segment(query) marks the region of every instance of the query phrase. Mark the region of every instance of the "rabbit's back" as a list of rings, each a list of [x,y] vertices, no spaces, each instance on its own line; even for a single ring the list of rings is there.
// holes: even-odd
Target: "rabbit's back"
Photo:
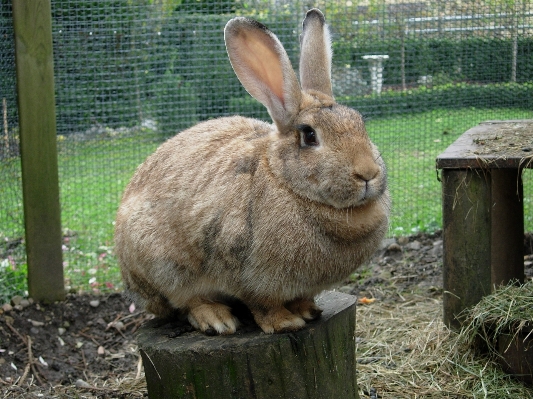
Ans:
[[[116,251],[126,285],[156,285],[151,292],[166,291],[174,284],[182,285],[194,280],[198,281],[209,273],[210,259],[219,253],[216,247],[226,247],[234,259],[227,258],[222,261],[227,265],[242,263],[243,244],[249,236],[251,227],[247,225],[252,181],[264,150],[271,128],[270,124],[242,117],[232,117],[211,120],[197,125],[177,135],[161,145],[137,170],[125,191],[117,215],[115,230]],[[223,287],[222,274],[218,278],[218,283]],[[230,241],[221,245],[220,240]]]

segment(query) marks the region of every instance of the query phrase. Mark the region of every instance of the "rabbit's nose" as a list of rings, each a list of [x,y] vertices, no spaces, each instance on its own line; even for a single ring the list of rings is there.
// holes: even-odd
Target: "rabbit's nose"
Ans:
[[[368,181],[369,182],[374,179],[378,176],[380,171],[379,167],[370,167],[372,168],[367,168],[355,171],[354,175],[356,179],[360,180],[364,182],[368,185]]]

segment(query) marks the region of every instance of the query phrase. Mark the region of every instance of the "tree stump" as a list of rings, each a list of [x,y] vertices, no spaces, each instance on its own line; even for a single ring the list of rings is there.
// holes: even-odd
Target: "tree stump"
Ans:
[[[161,321],[153,320],[140,329],[137,338],[144,366],[150,399],[173,398],[220,399],[291,399],[359,398],[356,381],[355,337],[355,297],[337,292],[326,292],[317,297],[317,304],[324,310],[321,318],[308,324],[299,332],[278,334],[265,334],[252,322],[250,314],[246,314],[246,310],[234,308],[236,314],[244,325],[234,336],[207,336],[196,331],[186,333],[174,338],[170,338],[179,327],[175,323],[161,325]]]

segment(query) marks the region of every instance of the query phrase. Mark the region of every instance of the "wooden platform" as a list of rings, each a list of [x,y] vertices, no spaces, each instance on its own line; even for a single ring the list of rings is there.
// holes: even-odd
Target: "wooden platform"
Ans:
[[[487,121],[467,131],[442,153],[436,160],[436,167],[442,170],[443,234],[444,256],[443,262],[444,308],[444,322],[451,327],[457,329],[461,327],[461,312],[479,301],[481,297],[490,293],[494,286],[514,280],[522,282],[524,277],[523,254],[523,194],[521,173],[523,169],[533,167],[533,120],[511,120],[507,121]]]
[[[247,327],[230,336],[207,336],[196,331],[186,333],[174,338],[170,338],[177,328],[171,324],[159,325],[155,321],[141,328],[137,338],[146,374],[149,397],[161,399],[191,398],[198,399],[291,399],[358,398],[355,368],[355,297],[337,292],[324,292],[316,301],[323,310],[322,318],[307,324],[305,328],[297,332],[278,334],[265,334],[255,325],[246,320],[246,315],[235,313]]]

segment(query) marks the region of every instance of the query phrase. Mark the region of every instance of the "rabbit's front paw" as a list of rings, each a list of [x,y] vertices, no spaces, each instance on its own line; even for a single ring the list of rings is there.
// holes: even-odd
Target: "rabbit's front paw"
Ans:
[[[305,321],[300,317],[292,313],[281,305],[280,307],[271,308],[266,310],[254,308],[251,309],[256,322],[266,334],[295,331],[299,330],[305,326]]]
[[[294,314],[299,316],[306,321],[314,320],[319,318],[322,312],[322,310],[315,303],[313,299],[298,298],[289,302],[285,305],[288,310]]]
[[[226,335],[235,333],[239,323],[238,319],[233,316],[229,307],[221,303],[213,302],[205,302],[190,308],[188,314],[188,320],[195,328],[203,332],[207,335],[215,335],[217,334]]]

